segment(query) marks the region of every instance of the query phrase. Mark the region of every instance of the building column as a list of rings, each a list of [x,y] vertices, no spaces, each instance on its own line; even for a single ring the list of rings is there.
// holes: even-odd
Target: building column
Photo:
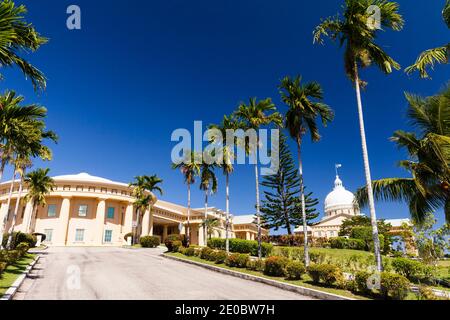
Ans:
[[[160,242],[164,242],[168,235],[168,227],[167,225],[163,225],[163,232],[162,241]]]
[[[150,211],[149,220],[149,226],[148,235],[153,236],[153,229],[154,221],[153,210]]]
[[[204,235],[204,227],[201,225],[199,225],[198,228],[198,245],[201,246],[205,246],[206,244],[205,238]]]
[[[129,203],[126,208],[125,215],[123,233],[126,234],[132,232],[133,214],[133,209],[134,211],[133,204],[131,203]]]
[[[70,215],[71,199],[68,197],[64,197],[61,206],[59,218],[59,226],[58,230],[55,230],[57,234],[56,235],[55,240],[57,241],[53,242],[57,245],[66,245],[67,241],[68,228],[69,228]]]
[[[250,240],[251,238],[251,236],[249,232],[247,231],[245,234],[245,238],[246,240]]]
[[[95,240],[94,245],[100,245],[103,243],[104,231],[105,218],[106,210],[106,203],[105,199],[100,198],[98,202],[96,214],[95,225],[96,225],[94,234]]]
[[[144,213],[142,220],[141,236],[147,236],[149,233],[150,214],[150,213],[148,209],[147,209]]]

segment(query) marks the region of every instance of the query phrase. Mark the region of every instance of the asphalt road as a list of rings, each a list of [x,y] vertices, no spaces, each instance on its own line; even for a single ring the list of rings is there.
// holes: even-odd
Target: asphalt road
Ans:
[[[182,299],[194,300],[201,299],[208,300],[223,299],[227,300],[240,299],[254,300],[258,299],[265,300],[287,299],[304,300],[312,298],[263,284],[226,275],[181,262],[166,259],[160,256],[162,249],[139,249],[87,247],[67,247],[65,248],[50,248],[43,254],[31,275],[25,281],[13,299],[19,300],[24,299],[43,299],[48,300],[71,299],[95,299],[106,300],[113,299],[126,300],[169,299],[173,300]]]

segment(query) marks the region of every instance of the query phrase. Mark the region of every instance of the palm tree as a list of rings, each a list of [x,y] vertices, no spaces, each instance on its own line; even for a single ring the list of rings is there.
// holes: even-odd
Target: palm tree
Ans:
[[[278,126],[282,126],[282,116],[277,112],[275,112],[276,108],[271,99],[269,98],[257,102],[255,98],[251,98],[248,105],[242,102],[234,114],[236,118],[242,121],[246,129],[258,130],[260,127],[274,124]],[[261,241],[261,229],[260,206],[259,181],[258,172],[258,152],[257,148],[260,143],[258,135],[257,137],[256,145],[250,145],[247,147],[244,140],[244,147],[250,156],[252,153],[255,158],[255,172],[256,194],[256,212],[258,232],[258,257],[262,258]],[[269,112],[274,112],[270,114],[266,114]]]
[[[450,50],[450,43],[445,44],[447,45],[427,50],[421,53],[413,65],[406,68],[405,70],[408,75],[415,71],[419,71],[421,78],[429,78],[429,75],[427,71],[427,67],[434,68],[435,63],[439,63],[441,64],[448,63],[448,61]],[[450,0],[447,0],[442,13],[443,19],[449,29],[450,27]]]
[[[24,99],[23,95],[18,97],[14,91],[7,91],[0,96],[0,123],[0,181],[2,180],[3,174],[6,164],[12,160],[14,142],[18,140],[27,140],[24,137],[27,122],[31,120],[36,120],[45,118],[47,112],[44,107],[35,104],[20,106]]]
[[[14,232],[15,224],[21,200],[23,188],[25,172],[28,167],[31,167],[33,158],[39,158],[45,161],[48,161],[52,159],[52,152],[48,147],[44,145],[44,139],[50,139],[55,142],[57,141],[57,137],[55,133],[51,131],[45,131],[45,125],[43,121],[34,120],[29,122],[25,130],[25,140],[20,141],[16,141],[17,145],[15,147],[15,156],[13,160],[15,171],[19,176],[19,188],[14,212],[12,220],[12,225],[8,237],[7,248],[11,248],[12,242],[12,236]],[[7,210],[9,210],[10,199],[9,198]],[[14,184],[14,180],[10,184]]]
[[[12,0],[5,0],[0,3],[0,64],[3,66],[10,66],[14,65],[20,68],[26,77],[29,77],[35,89],[45,89],[46,85],[46,79],[42,72],[20,56],[20,52],[27,53],[30,51],[34,52],[39,49],[41,45],[45,44],[49,40],[41,36],[35,29],[33,25],[24,20],[24,16],[27,12],[26,6],[22,5],[16,6]]]
[[[440,94],[425,98],[410,94],[405,94],[409,105],[407,113],[411,125],[417,132],[405,132],[401,130],[395,132],[392,139],[400,148],[406,148],[410,158],[399,162],[399,166],[411,174],[412,178],[389,178],[373,181],[374,197],[379,200],[407,202],[411,216],[418,223],[424,222],[428,213],[444,208],[446,220],[450,224],[450,171],[449,167],[450,159],[450,85],[448,85]],[[367,202],[367,188],[360,188],[357,193],[356,199],[361,206],[365,206]]]
[[[26,202],[30,201],[32,205],[32,213],[29,221],[27,227],[27,232],[32,233],[34,232],[34,223],[37,210],[38,206],[42,206],[46,205],[46,197],[53,189],[55,185],[53,180],[48,174],[50,170],[49,168],[43,169],[43,167],[29,173],[25,176],[24,181],[27,186],[28,192],[25,198]]]
[[[301,84],[301,77],[297,76],[294,80],[289,77],[283,78],[279,87],[282,100],[289,108],[285,117],[285,126],[288,130],[292,139],[296,141],[299,167],[301,208],[302,212],[304,239],[304,253],[306,266],[310,265],[309,264],[308,241],[307,228],[306,205],[304,187],[303,164],[301,154],[301,148],[304,135],[309,132],[314,143],[321,139],[316,121],[316,117],[320,117],[323,125],[326,126],[328,122],[333,120],[334,115],[329,106],[320,102],[323,98],[323,92],[319,83],[315,82],[310,82],[305,84]]]
[[[207,232],[208,239],[211,239],[214,232],[214,228],[216,228],[220,226],[220,222],[217,218],[214,218],[210,219],[205,219],[202,223],[203,228],[208,231]]]
[[[128,185],[134,189],[132,193],[135,200],[134,205],[136,212],[136,226],[134,227],[133,238],[133,243],[136,244],[137,242],[139,233],[141,229],[142,216],[148,208],[150,211],[150,215],[152,214],[151,210],[153,205],[156,202],[156,198],[153,192],[158,191],[162,196],[163,190],[159,185],[164,181],[155,175],[149,176],[143,175],[141,176],[136,176],[133,181]]]
[[[382,271],[382,265],[376,215],[372,188],[370,168],[365,133],[363,111],[361,99],[360,86],[367,84],[359,78],[359,68],[364,68],[369,66],[374,63],[386,74],[392,73],[392,69],[400,70],[400,65],[387,54],[380,46],[375,43],[375,39],[378,31],[370,22],[372,12],[368,10],[370,6],[377,6],[380,11],[380,25],[385,29],[391,29],[395,31],[400,31],[404,23],[402,16],[398,13],[399,5],[395,2],[384,0],[345,0],[343,17],[338,16],[326,18],[314,31],[314,42],[323,43],[322,36],[327,36],[333,40],[337,40],[341,46],[345,46],[344,60],[346,73],[355,86],[358,109],[363,158],[366,182],[368,190],[369,205],[373,232],[374,248],[377,265],[377,270]]]
[[[215,164],[210,164],[203,162],[200,167],[200,190],[203,190],[205,193],[205,203],[204,220],[206,221],[208,218],[207,211],[208,213],[208,197],[209,193],[213,194],[217,192],[218,187],[217,178],[214,172]],[[205,224],[204,227],[203,233],[205,244],[206,246],[207,232],[208,225]]]
[[[188,189],[187,218],[186,242],[187,248],[190,244],[190,222],[191,200],[191,192],[190,188],[191,184],[195,183],[195,177],[200,175],[200,165],[201,161],[199,161],[200,155],[192,151],[187,153],[185,158],[183,162],[177,163],[173,163],[172,166],[173,169],[180,169],[180,170],[184,177],[184,179]]]
[[[232,130],[234,135],[234,131],[243,127],[243,125],[231,115],[230,117],[225,115],[220,125],[215,124],[211,124],[208,128],[219,130],[221,133],[222,141],[221,141],[223,148],[222,154],[223,158],[220,165],[224,174],[226,178],[226,208],[225,213],[226,217],[225,226],[225,244],[226,252],[229,253],[229,240],[230,218],[230,213],[229,180],[231,174],[234,170],[233,163],[233,159],[235,158],[234,151],[234,144],[230,147],[227,143],[227,130]],[[211,140],[214,141],[218,137],[211,137]],[[234,143],[236,138],[233,134]]]

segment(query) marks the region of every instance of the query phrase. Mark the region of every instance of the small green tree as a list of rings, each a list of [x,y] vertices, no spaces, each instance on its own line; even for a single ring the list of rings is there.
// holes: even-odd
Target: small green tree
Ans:
[[[262,219],[265,223],[265,228],[273,228],[277,230],[284,227],[289,235],[293,234],[293,229],[297,226],[303,225],[302,208],[300,199],[298,195],[300,188],[300,177],[287,144],[285,135],[281,133],[279,143],[279,171],[274,175],[263,176],[262,186],[266,188],[264,191],[265,198],[262,202]],[[318,199],[312,198],[312,192],[305,194],[306,219],[308,223],[318,217],[319,213],[316,209],[318,203]]]

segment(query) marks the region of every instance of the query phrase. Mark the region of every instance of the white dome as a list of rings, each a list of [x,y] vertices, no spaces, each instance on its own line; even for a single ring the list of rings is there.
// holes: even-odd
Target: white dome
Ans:
[[[325,212],[337,207],[353,208],[353,204],[355,197],[353,193],[347,190],[346,190],[338,176],[337,175],[335,182],[335,186],[332,192],[329,193],[325,199]]]

